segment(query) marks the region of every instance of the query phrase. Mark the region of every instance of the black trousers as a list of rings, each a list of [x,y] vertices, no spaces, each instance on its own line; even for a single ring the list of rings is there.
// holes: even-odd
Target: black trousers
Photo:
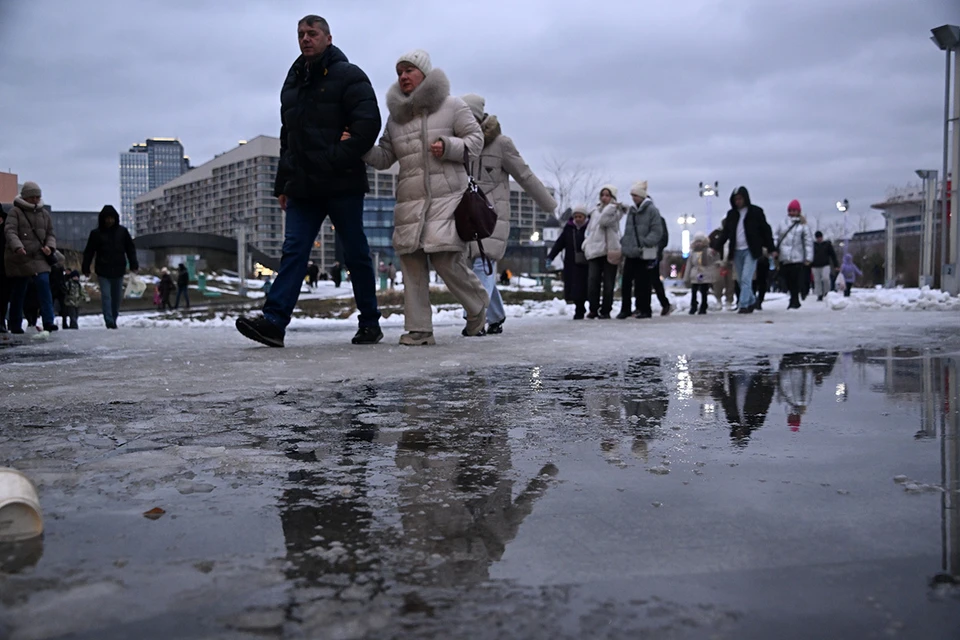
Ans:
[[[634,294],[636,299],[636,311],[643,315],[651,315],[651,294],[652,278],[654,271],[651,267],[651,261],[634,258],[625,258],[622,282],[622,301],[621,314],[629,314],[631,310],[631,304]]]
[[[590,312],[609,315],[612,309],[614,291],[618,267],[609,263],[605,256],[589,260],[588,267],[588,300],[590,304]],[[602,301],[601,298],[601,288],[602,290]]]
[[[795,307],[800,306],[800,296],[805,269],[803,263],[787,263],[780,266],[781,272],[790,295],[790,306]]]
[[[660,277],[659,268],[659,263],[657,263],[657,267],[652,268],[652,275],[651,280],[653,285],[653,289],[660,303],[661,307],[665,309],[669,307],[670,303],[666,295],[662,279]]]
[[[0,327],[6,327],[6,319],[10,300],[11,286],[9,279],[4,275],[0,277]]]
[[[709,284],[693,284],[691,288],[691,309],[690,313],[695,313],[698,309],[702,309],[705,312],[708,307],[708,293],[713,285]],[[698,293],[700,297],[700,303],[697,302]]]

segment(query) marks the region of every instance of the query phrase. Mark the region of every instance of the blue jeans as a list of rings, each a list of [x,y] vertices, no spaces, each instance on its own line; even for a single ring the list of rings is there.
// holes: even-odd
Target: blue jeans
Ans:
[[[753,279],[756,271],[757,259],[752,256],[749,249],[737,249],[734,254],[734,266],[736,277],[740,287],[739,309],[749,308],[754,305],[756,301],[753,289]]]
[[[188,310],[190,306],[190,302],[188,294],[188,287],[184,287],[182,288],[178,288],[176,298],[174,305],[174,309],[178,308],[182,296],[185,301],[185,305]]]
[[[11,295],[9,317],[9,329],[13,330],[22,329],[23,311],[24,303],[29,283],[31,279],[35,287],[38,301],[40,305],[42,321],[45,328],[54,324],[54,307],[49,282],[49,273],[45,272],[34,276],[11,278]]]
[[[123,277],[113,278],[99,277],[99,286],[101,294],[102,312],[107,327],[116,326],[120,304],[122,297],[122,291]]]
[[[264,318],[283,329],[288,325],[306,274],[311,250],[324,220],[328,215],[335,228],[338,242],[343,251],[346,267],[350,271],[355,300],[359,311],[359,327],[378,326],[380,317],[376,295],[375,272],[363,226],[363,195],[328,196],[315,201],[302,201],[288,197],[286,212],[286,227],[280,269],[268,293],[263,309]]]
[[[493,270],[491,274],[487,275],[483,258],[477,257],[473,264],[473,270],[480,280],[490,299],[489,305],[487,309],[486,318],[487,323],[502,323],[505,319],[505,313],[502,298],[496,286],[497,270],[496,262],[492,261]]]

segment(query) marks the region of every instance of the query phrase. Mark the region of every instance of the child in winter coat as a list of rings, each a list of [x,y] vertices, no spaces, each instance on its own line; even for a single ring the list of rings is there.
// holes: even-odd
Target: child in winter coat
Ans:
[[[80,275],[77,270],[73,270],[69,274],[65,284],[65,288],[64,307],[66,316],[69,320],[69,324],[64,324],[64,329],[78,329],[78,322],[79,308],[82,301],[89,301],[89,297],[84,290],[80,282]]]
[[[862,275],[862,271],[854,264],[852,254],[846,253],[843,257],[843,261],[840,270],[845,282],[844,297],[850,297],[852,287],[858,277]]]
[[[161,275],[158,287],[160,298],[160,310],[174,309],[170,301],[170,297],[175,288],[174,282],[169,272],[165,267],[161,271]]]
[[[691,251],[685,267],[684,281],[691,289],[691,299],[690,314],[706,314],[708,307],[707,294],[719,277],[719,257],[715,251],[711,249],[708,237],[702,232],[697,232],[691,245]],[[697,299],[698,293],[700,297],[699,306]]]

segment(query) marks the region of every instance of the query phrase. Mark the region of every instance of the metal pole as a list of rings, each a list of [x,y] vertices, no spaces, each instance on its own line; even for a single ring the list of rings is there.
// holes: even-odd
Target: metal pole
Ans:
[[[896,288],[896,283],[895,244],[895,221],[892,212],[886,212],[886,243],[885,276],[887,288]]]
[[[960,250],[960,227],[957,223],[958,204],[960,206],[960,190],[958,190],[958,177],[960,177],[960,66],[955,58],[954,63],[954,81],[952,141],[951,182],[952,187],[951,202],[951,217],[953,218],[951,226],[951,237],[950,260],[954,267],[953,285],[950,294],[957,295],[960,291],[960,280],[956,272],[958,264],[958,250]]]
[[[941,181],[940,216],[941,249],[940,256],[940,289],[945,291],[944,280],[945,272],[944,265],[948,263],[947,250],[947,236],[948,232],[946,215],[947,209],[948,154],[949,146],[950,95],[951,57],[951,50],[946,50],[946,57],[944,117],[943,142],[943,151]]]

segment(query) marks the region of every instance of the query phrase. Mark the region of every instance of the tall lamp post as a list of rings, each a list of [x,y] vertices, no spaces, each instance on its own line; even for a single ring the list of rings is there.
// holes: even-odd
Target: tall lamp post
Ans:
[[[696,223],[696,219],[694,215],[690,214],[682,215],[678,218],[678,224],[682,227],[681,242],[682,257],[686,258],[689,256],[690,250],[690,234],[689,227]]]
[[[948,209],[955,214],[959,200],[957,194],[956,181],[960,172],[960,65],[956,60],[960,47],[960,26],[952,25],[943,25],[932,30],[932,40],[945,54],[946,66],[945,79],[943,154],[941,190],[941,290],[957,295],[960,284],[960,280],[957,276],[957,245],[960,241],[960,226],[955,223],[950,226],[947,217]],[[950,105],[951,69],[951,53],[954,53],[954,87],[953,168],[952,176],[948,172]],[[951,203],[947,202],[947,181],[952,178],[954,182]],[[948,256],[948,227],[951,238]]]
[[[845,199],[836,203],[837,210],[843,214],[843,244],[845,252],[849,252],[848,241],[848,219],[849,201]]]
[[[713,231],[712,220],[712,197],[719,197],[719,183],[715,181],[712,186],[710,183],[699,182],[699,193],[701,198],[705,198],[706,214],[706,220],[707,232],[708,234]]]

